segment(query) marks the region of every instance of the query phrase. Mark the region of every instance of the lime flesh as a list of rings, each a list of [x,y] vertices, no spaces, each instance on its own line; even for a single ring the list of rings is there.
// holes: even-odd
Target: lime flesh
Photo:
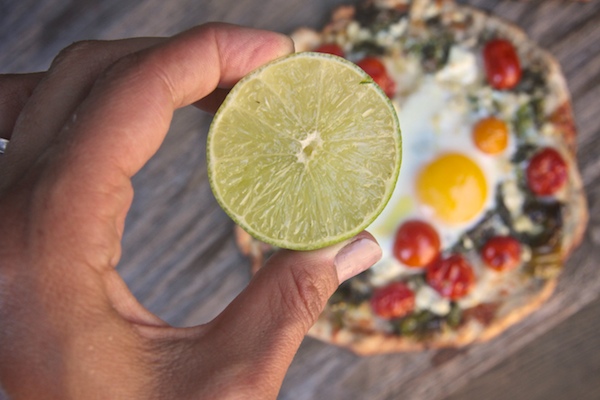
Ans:
[[[401,135],[395,109],[385,94],[362,69],[342,58],[326,54],[305,52],[278,59],[250,73],[233,88],[216,114],[209,130],[207,152],[209,180],[216,199],[233,220],[254,237],[278,247],[299,250],[317,249],[347,239],[363,230],[380,214],[392,194],[399,172],[401,160]]]

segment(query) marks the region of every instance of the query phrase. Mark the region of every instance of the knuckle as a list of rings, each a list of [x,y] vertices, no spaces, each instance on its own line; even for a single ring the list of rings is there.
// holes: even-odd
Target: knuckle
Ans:
[[[136,76],[143,68],[143,62],[139,53],[136,52],[130,53],[119,58],[104,70],[102,74],[100,75],[98,80],[100,83],[105,82],[109,82],[117,78],[127,76]]]
[[[173,99],[173,95],[175,91],[174,85],[172,79],[162,66],[163,64],[153,52],[134,52],[123,56],[108,67],[100,76],[98,80],[98,84],[109,82],[120,82],[126,85],[132,85],[136,82],[143,81],[145,86],[153,86],[157,93],[162,93],[169,98]]]
[[[97,40],[84,40],[75,42],[61,50],[54,59],[51,65],[50,70],[56,69],[57,67],[79,62],[82,58],[87,58],[92,52],[96,52],[101,42]]]
[[[307,328],[314,323],[322,311],[330,293],[325,282],[310,272],[303,268],[292,268],[290,271],[290,278],[287,285],[281,288],[281,295],[287,309],[293,318],[302,321],[306,321],[309,325]]]

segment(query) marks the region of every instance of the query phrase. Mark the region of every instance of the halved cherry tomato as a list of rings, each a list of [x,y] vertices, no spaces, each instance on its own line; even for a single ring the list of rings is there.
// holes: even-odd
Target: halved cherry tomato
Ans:
[[[413,311],[415,304],[415,296],[413,291],[403,282],[394,282],[385,286],[375,289],[370,301],[371,306],[375,314],[383,318],[389,319],[402,317]]]
[[[343,49],[338,45],[334,43],[325,43],[316,48],[314,51],[317,52],[330,54],[342,57],[346,56],[345,55]]]
[[[490,85],[495,88],[500,90],[505,89],[510,89],[517,85],[520,80],[522,72],[518,55],[512,43],[504,39],[493,39],[486,43],[483,50],[483,57],[487,79]]]
[[[372,57],[366,57],[358,62],[357,61],[357,65],[370,75],[374,82],[378,84],[386,94],[387,96],[391,98],[394,96],[396,89],[396,83],[389,75],[384,64],[378,58]]]
[[[496,236],[488,240],[481,250],[481,256],[485,264],[489,267],[497,271],[507,271],[513,269],[518,266],[521,258],[521,246],[519,241],[512,237],[508,236]]]
[[[427,283],[444,297],[454,300],[461,298],[468,294],[471,290],[475,282],[475,278],[473,270],[471,266],[464,257],[458,254],[454,254],[444,258],[439,258],[432,263],[428,265],[426,273],[426,279]]]
[[[414,267],[424,267],[432,261],[438,256],[440,248],[440,240],[438,235],[434,228],[429,224],[425,222],[417,220],[411,220],[403,223],[396,233],[393,249],[393,253],[396,258],[407,266]]]
[[[547,147],[535,154],[531,159],[527,168],[526,173],[528,186],[533,193],[540,196],[550,195],[554,194],[563,187],[567,180],[568,174],[566,162],[558,151],[552,148]]]

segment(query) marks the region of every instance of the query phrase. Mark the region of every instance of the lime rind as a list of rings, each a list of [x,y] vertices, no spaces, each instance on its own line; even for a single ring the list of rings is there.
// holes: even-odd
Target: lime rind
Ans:
[[[393,192],[400,168],[401,158],[401,139],[399,122],[393,105],[385,94],[361,68],[342,58],[327,54],[306,52],[293,54],[270,62],[241,79],[231,91],[215,115],[208,134],[207,155],[209,183],[219,204],[234,221],[255,238],[278,247],[299,250],[317,249],[345,240],[361,232],[383,211]],[[367,118],[371,122],[366,132],[364,122]],[[316,113],[306,106],[314,105]]]

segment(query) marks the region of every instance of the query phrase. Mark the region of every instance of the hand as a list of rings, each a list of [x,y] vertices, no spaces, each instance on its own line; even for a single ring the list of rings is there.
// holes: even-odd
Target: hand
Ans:
[[[310,252],[276,252],[245,289],[213,322],[190,328],[173,328],[138,304],[115,269],[120,257],[125,217],[133,197],[130,179],[159,148],[169,127],[175,109],[192,104],[214,111],[228,88],[253,69],[270,60],[294,51],[287,36],[221,24],[207,24],[171,38],[144,38],[105,42],[80,42],[60,52],[47,73],[0,76],[0,137],[11,140],[0,162],[0,382],[13,399],[148,399],[229,398],[258,399],[275,398],[293,357],[304,336],[340,282],[366,269],[380,258],[380,248],[367,232],[333,247]]]

